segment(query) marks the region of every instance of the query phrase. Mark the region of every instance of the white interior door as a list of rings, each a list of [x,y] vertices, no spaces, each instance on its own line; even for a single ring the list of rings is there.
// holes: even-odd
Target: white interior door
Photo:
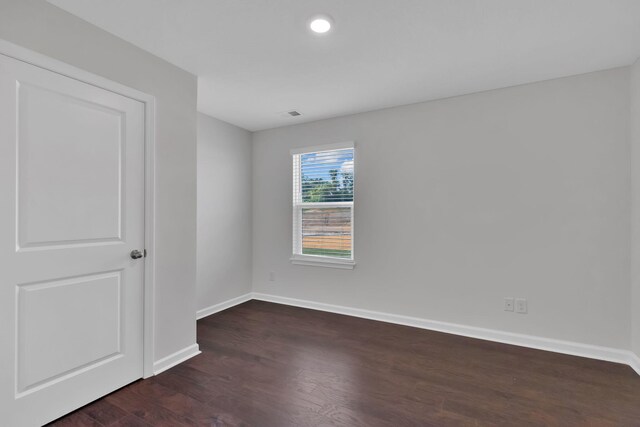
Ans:
[[[143,280],[144,258],[132,260],[130,251],[143,248],[144,236],[144,103],[5,56],[0,55],[0,402],[1,424],[9,426],[41,425],[141,377],[143,373]]]

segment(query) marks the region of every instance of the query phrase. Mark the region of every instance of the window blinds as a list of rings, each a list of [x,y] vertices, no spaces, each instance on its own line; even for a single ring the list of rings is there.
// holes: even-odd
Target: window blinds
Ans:
[[[354,191],[354,150],[352,144],[343,147],[294,153],[293,158],[293,240],[294,254],[349,259],[353,259],[353,213]]]

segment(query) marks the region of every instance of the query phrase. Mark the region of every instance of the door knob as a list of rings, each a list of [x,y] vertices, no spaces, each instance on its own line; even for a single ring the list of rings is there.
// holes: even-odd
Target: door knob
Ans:
[[[130,254],[130,257],[133,259],[138,259],[143,257],[145,255],[139,250],[132,250]]]

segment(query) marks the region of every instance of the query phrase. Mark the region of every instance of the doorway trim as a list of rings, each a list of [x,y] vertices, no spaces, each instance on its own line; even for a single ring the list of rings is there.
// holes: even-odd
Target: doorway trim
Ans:
[[[143,290],[144,294],[143,313],[143,379],[154,375],[155,319],[155,175],[155,97],[137,90],[39,53],[4,40],[0,38],[0,54],[56,73],[127,97],[143,103],[145,112],[145,141],[144,154],[145,158],[144,213],[145,248],[148,254],[144,260],[144,269]]]

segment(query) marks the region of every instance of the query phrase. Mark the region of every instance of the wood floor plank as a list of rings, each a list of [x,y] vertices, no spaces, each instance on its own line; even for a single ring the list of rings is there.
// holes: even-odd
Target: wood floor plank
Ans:
[[[84,407],[82,412],[88,415],[95,420],[105,426],[110,426],[115,423],[128,416],[129,413],[112,404],[107,399],[101,399]]]

